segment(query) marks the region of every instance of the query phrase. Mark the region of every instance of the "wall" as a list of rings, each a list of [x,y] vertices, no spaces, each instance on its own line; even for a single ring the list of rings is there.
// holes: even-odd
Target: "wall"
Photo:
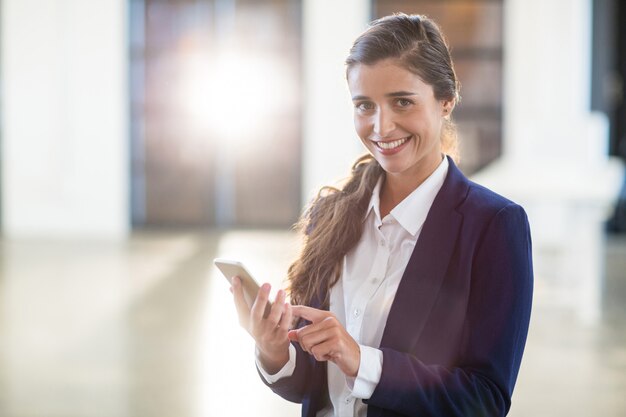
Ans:
[[[11,237],[40,236],[73,237],[123,237],[128,233],[127,90],[126,2],[122,0],[4,0],[1,23],[3,96],[2,127],[2,224],[4,235]]]
[[[320,186],[331,184],[349,174],[349,168],[356,158],[365,151],[353,127],[352,105],[346,82],[344,61],[355,38],[365,29],[370,18],[370,2],[366,0],[347,0],[343,1],[321,0],[305,0],[303,10],[303,35],[304,101],[302,202],[308,201]]]

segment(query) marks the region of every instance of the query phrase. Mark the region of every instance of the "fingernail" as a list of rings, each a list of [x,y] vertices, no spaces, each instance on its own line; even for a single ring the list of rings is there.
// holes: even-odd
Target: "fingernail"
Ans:
[[[240,280],[238,276],[233,276],[231,280],[231,284],[234,286],[236,286],[240,284]]]
[[[267,292],[270,291],[271,287],[269,283],[264,283],[262,286],[262,290]]]
[[[283,297],[284,295],[284,290],[280,289],[277,294],[277,297]]]

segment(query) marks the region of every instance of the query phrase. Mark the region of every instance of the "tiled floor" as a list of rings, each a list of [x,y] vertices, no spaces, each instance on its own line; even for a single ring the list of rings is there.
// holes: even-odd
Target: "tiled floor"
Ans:
[[[215,256],[233,257],[244,261],[258,278],[279,285],[287,265],[297,251],[297,240],[291,233],[270,231],[236,231],[228,232],[140,232],[124,243],[36,241],[3,241],[0,253],[0,417],[149,417],[296,416],[300,407],[274,396],[259,380],[253,365],[253,342],[238,326],[227,285],[210,263]],[[608,243],[606,277],[603,283],[603,319],[595,323],[582,322],[574,309],[553,304],[539,276],[530,336],[510,415],[516,417],[626,416],[626,302],[626,239],[612,239]]]

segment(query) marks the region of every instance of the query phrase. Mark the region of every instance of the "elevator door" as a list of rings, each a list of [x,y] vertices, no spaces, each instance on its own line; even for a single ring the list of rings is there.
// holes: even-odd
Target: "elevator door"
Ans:
[[[287,226],[295,221],[299,212],[300,168],[300,0],[131,0],[131,58],[132,214],[134,226]]]

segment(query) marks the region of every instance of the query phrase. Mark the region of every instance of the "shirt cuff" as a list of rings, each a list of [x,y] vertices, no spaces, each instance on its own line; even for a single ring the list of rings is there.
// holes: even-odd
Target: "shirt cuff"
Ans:
[[[354,397],[366,400],[370,398],[376,388],[382,374],[383,356],[383,352],[379,349],[363,345],[359,345],[361,354],[358,372],[356,378],[346,378],[348,387],[350,388]]]
[[[268,384],[272,384],[283,378],[287,377],[292,376],[295,369],[296,361],[296,351],[294,346],[291,343],[289,346],[289,359],[287,363],[275,374],[271,375],[263,368],[261,363],[259,359],[260,354],[258,348],[255,347],[255,359],[256,365],[259,371]]]

